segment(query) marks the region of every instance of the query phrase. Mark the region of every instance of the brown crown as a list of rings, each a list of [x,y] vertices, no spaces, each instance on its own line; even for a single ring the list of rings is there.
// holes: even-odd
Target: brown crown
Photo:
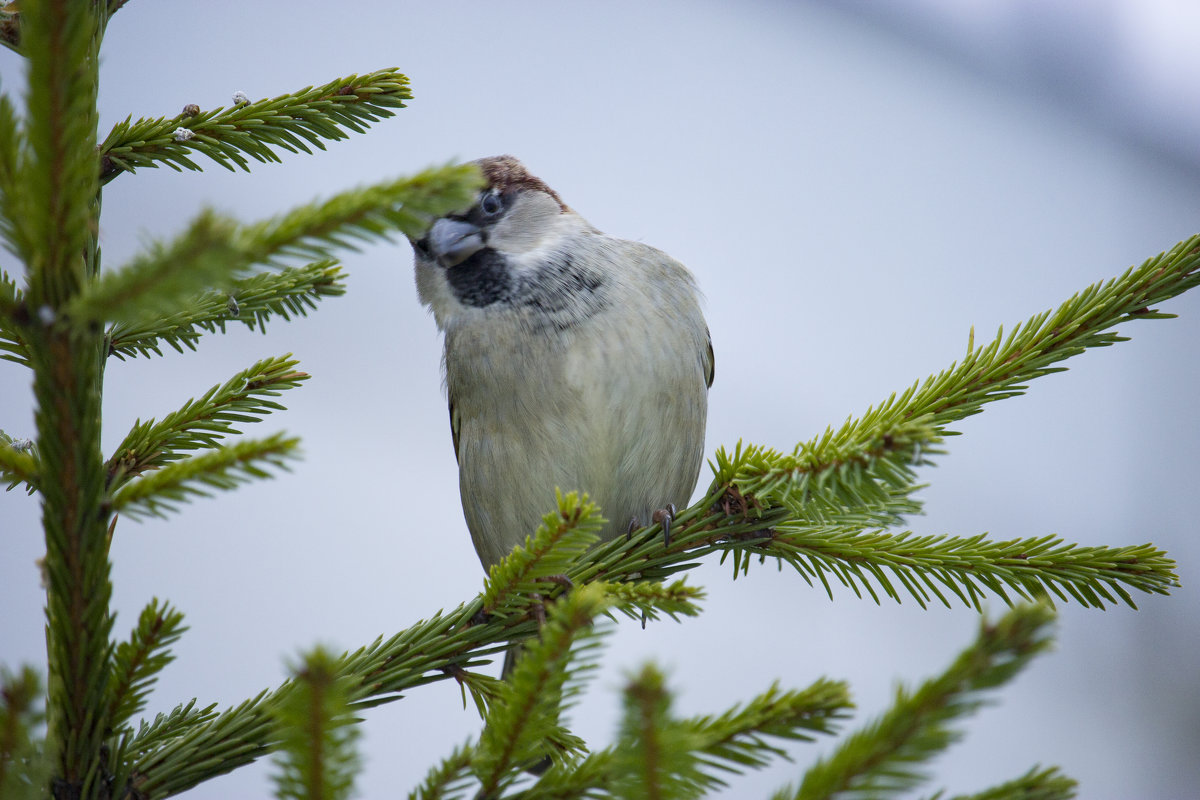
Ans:
[[[544,192],[552,197],[565,212],[570,210],[555,191],[539,178],[530,174],[521,162],[510,154],[480,159],[475,162],[479,167],[492,188],[503,193],[510,190],[530,189]]]

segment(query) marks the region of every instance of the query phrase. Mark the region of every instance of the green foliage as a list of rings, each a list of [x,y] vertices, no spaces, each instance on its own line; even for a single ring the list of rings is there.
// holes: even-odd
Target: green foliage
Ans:
[[[166,165],[177,171],[203,169],[188,156],[202,153],[226,169],[249,171],[249,158],[265,163],[282,161],[277,151],[312,153],[312,148],[325,150],[325,141],[336,141],[348,138],[347,130],[362,134],[369,124],[391,116],[412,97],[407,77],[392,69],[384,69],[361,76],[353,75],[317,87],[254,102],[235,103],[232,107],[205,111],[193,106],[172,118],[127,120],[114,126],[101,146],[101,180],[106,183],[123,172],[134,172],[136,168]]]
[[[743,706],[733,708],[720,715],[679,720],[670,716],[670,696],[661,673],[649,664],[624,689],[624,713],[606,782],[615,796],[624,798],[701,797],[707,792],[728,785],[721,777],[767,766],[774,757],[788,758],[786,751],[770,743],[766,737],[811,742],[814,733],[831,734],[851,705],[845,683],[821,680],[802,691],[782,691],[775,685]]]
[[[128,766],[138,760],[164,748],[169,743],[179,744],[184,741],[190,732],[217,719],[216,703],[199,709],[194,699],[166,713],[158,713],[152,721],[142,720],[136,732],[127,727],[122,731],[115,761],[129,773]]]
[[[6,490],[10,490],[23,483],[31,494],[37,486],[38,467],[35,442],[24,439],[17,439],[0,430],[0,480],[7,482]]]
[[[256,266],[284,269],[289,259],[319,260],[326,269],[335,248],[354,249],[356,244],[384,238],[395,231],[418,237],[433,217],[466,205],[481,180],[473,164],[431,169],[414,176],[345,192],[254,224],[241,226],[208,210],[196,218],[184,233],[170,242],[157,244],[125,266],[102,276],[72,300],[69,315],[78,322],[114,322],[128,326],[145,325],[147,320],[159,320],[158,335],[178,330],[182,322],[192,329],[204,324],[195,317],[194,298],[209,289],[229,293]],[[277,302],[287,305],[286,296],[295,296],[285,281],[275,285]]]
[[[844,683],[821,680],[802,691],[781,691],[776,685],[747,703],[718,714],[678,720],[669,714],[670,695],[658,670],[649,665],[627,685],[624,695],[625,715],[614,745],[593,752],[580,751],[578,742],[566,750],[554,737],[562,734],[554,721],[581,688],[592,668],[599,639],[589,631],[589,622],[615,600],[614,586],[595,583],[568,593],[551,606],[538,642],[526,650],[506,684],[500,687],[478,744],[458,747],[408,796],[412,798],[488,797],[549,798],[594,796],[633,797],[689,797],[726,784],[722,777],[765,766],[774,758],[788,755],[768,740],[812,741],[815,733],[829,734],[851,705]],[[553,760],[534,784],[520,770],[548,755]]]
[[[216,448],[224,438],[241,433],[236,424],[260,422],[268,413],[285,408],[279,403],[268,399],[297,386],[310,376],[293,368],[299,363],[289,355],[265,359],[238,373],[223,385],[214,386],[197,400],[190,400],[180,409],[167,415],[162,421],[137,421],[108,462],[110,488],[116,489],[143,472],[160,468],[181,458],[184,452]]]
[[[114,654],[113,684],[109,691],[109,721],[114,730],[125,727],[131,718],[145,708],[147,698],[157,680],[158,673],[175,659],[169,649],[187,629],[183,624],[183,615],[166,604],[154,599],[143,610],[129,640],[118,644]]]
[[[604,584],[595,583],[569,592],[547,610],[547,619],[538,639],[525,648],[511,673],[498,689],[486,717],[486,725],[470,765],[479,780],[481,794],[488,796],[501,791],[519,777],[521,768],[548,757],[559,763],[584,752],[583,742],[559,727],[559,715],[569,707],[582,689],[584,679],[595,670],[601,628],[593,627],[593,620],[611,605]]]
[[[972,334],[964,360],[847,420],[842,426],[798,445],[789,456],[763,447],[740,447],[731,457],[723,448],[717,452],[714,485],[738,487],[739,497],[733,498],[750,514],[768,507],[787,507],[800,522],[857,522],[870,525],[872,520],[908,513],[901,500],[918,487],[913,470],[941,452],[944,437],[957,434],[946,426],[980,412],[986,403],[1023,394],[1029,381],[1066,369],[1055,365],[1090,348],[1107,346],[1127,339],[1111,329],[1129,321],[1170,318],[1150,307],[1200,284],[1200,234],[1182,242],[1113,279],[1091,285],[1053,310],[1048,310],[1014,326],[1006,338],[1002,327],[990,344],[975,348]]]
[[[251,262],[272,266],[286,266],[286,259],[329,259],[335,248],[355,250],[357,245],[387,239],[395,233],[419,239],[435,217],[470,206],[483,182],[477,166],[467,163],[431,168],[415,175],[350,190],[296,208],[281,215],[246,226],[237,232],[241,247]]]
[[[810,767],[798,789],[787,788],[774,795],[775,800],[834,800],[894,797],[924,782],[927,778],[921,767],[960,738],[961,733],[949,725],[975,712],[984,701],[983,692],[994,690],[1011,680],[1034,657],[1050,646],[1049,627],[1055,616],[1047,606],[1027,605],[1014,608],[993,624],[983,622],[975,642],[961,653],[946,671],[910,692],[901,687],[891,708],[882,716],[843,740],[835,752]]]
[[[144,728],[137,736],[122,740],[122,760],[117,785],[125,785],[136,776],[136,789],[146,798],[165,798],[193,787],[204,779],[225,773],[237,765],[252,762],[272,752],[278,745],[276,723],[267,701],[268,692],[264,692],[218,714],[214,714],[210,707],[197,712],[190,704]]]
[[[45,691],[36,671],[28,665],[16,674],[0,666],[0,796],[9,800],[41,798],[51,767],[45,759],[43,742],[40,735],[44,717],[39,705]]]
[[[12,252],[19,256],[30,251],[30,244],[22,239],[23,231],[15,221],[20,202],[19,175],[22,162],[21,154],[24,143],[22,133],[18,125],[16,109],[8,96],[0,93],[0,236]],[[5,274],[3,282],[7,283],[8,279]]]
[[[12,182],[4,199],[8,244],[23,263],[27,280],[22,309],[9,309],[6,330],[18,328],[33,379],[38,472],[46,553],[44,562],[47,657],[47,751],[52,757],[52,774],[62,794],[95,797],[102,782],[103,749],[108,735],[105,692],[109,684],[112,619],[103,470],[100,457],[101,385],[100,337],[91,329],[73,330],[62,324],[62,310],[99,269],[96,143],[97,55],[104,14],[91,3],[72,3],[67,0],[23,0],[21,35],[27,62],[26,106]]]
[[[97,112],[97,53],[103,20],[93,11],[69,11],[68,0],[42,0],[22,4],[24,47],[28,65],[28,86],[22,139],[28,148],[17,163],[11,193],[20,186],[5,208],[13,234],[8,240],[28,268],[30,303],[56,308],[85,283],[85,254],[91,233],[98,179],[95,156]]]
[[[479,597],[341,656],[314,650],[286,683],[224,711],[192,701],[134,725],[183,628],[182,614],[156,599],[146,607],[127,641],[113,641],[109,546],[116,515],[163,516],[191,499],[287,468],[299,442],[282,434],[228,441],[281,406],[274,398],[307,378],[290,356],[264,359],[159,420],[138,421],[109,460],[100,453],[104,361],[196,349],[202,335],[304,314],[346,288],[337,253],[396,236],[419,237],[434,218],[470,205],[482,182],[474,165],[447,166],[343,192],[249,225],[205,210],[176,237],[154,242],[123,266],[100,272],[100,185],[143,166],[198,170],[197,153],[231,170],[321,148],[395,112],[409,97],[407,79],[390,68],[271,99],[117,125],[97,148],[97,51],[107,19],[124,1],[23,0],[0,11],[0,40],[30,60],[24,114],[0,93],[0,236],[24,269],[25,287],[0,272],[0,357],[32,370],[36,442],[0,435],[0,481],[41,493],[45,539],[47,669],[44,744],[36,674],[0,677],[0,795],[43,796],[163,798],[274,752],[283,753],[277,786],[282,797],[340,797],[349,793],[356,768],[354,715],[428,683],[454,678],[486,719],[479,741],[458,747],[411,796],[460,798],[467,790],[516,797],[695,797],[786,752],[782,745],[832,733],[851,705],[845,685],[823,679],[798,692],[772,686],[743,705],[709,716],[677,719],[663,674],[647,666],[626,687],[624,720],[611,747],[590,749],[566,728],[564,715],[594,669],[607,619],[676,620],[697,614],[702,591],[670,577],[711,556],[729,559],[735,577],[770,557],[831,594],[835,580],[860,595],[982,607],[984,598],[1134,605],[1133,591],[1165,595],[1177,582],[1172,561],[1154,546],[1079,547],[1045,535],[995,543],[983,536],[920,536],[893,529],[919,510],[917,470],[941,454],[953,423],[1016,394],[1075,354],[1123,340],[1113,328],[1133,320],[1166,318],[1152,306],[1200,284],[1200,236],[1011,329],[950,367],[785,453],[751,445],[716,452],[713,484],[702,500],[678,515],[669,547],[658,524],[597,545],[602,511],[577,494],[563,495],[537,532],[491,571]],[[923,781],[922,765],[957,739],[954,725],[1046,646],[1049,609],[1020,606],[989,626],[944,674],[898,696],[893,707],[814,767],[790,797],[893,795]],[[1036,770],[973,797],[1071,797],[1075,784],[1054,769]],[[505,682],[478,671],[514,645],[524,653]],[[537,780],[523,772],[546,756],[550,766]]]
[[[951,800],[1070,800],[1076,797],[1077,782],[1061,773],[1056,767],[1047,768],[1034,767],[1022,776],[978,793],[954,796]],[[938,793],[933,800],[940,800],[942,793]]]
[[[682,798],[699,798],[708,787],[700,767],[695,741],[686,727],[673,723],[670,712],[670,697],[666,690],[662,673],[652,666],[648,665],[626,685],[624,692],[624,710],[619,731],[621,745],[614,754],[615,795],[632,800],[652,800],[663,797]]]
[[[197,496],[206,497],[212,496],[203,487],[228,490],[254,479],[273,477],[268,467],[280,470],[288,470],[288,460],[298,457],[299,439],[278,433],[262,439],[241,440],[231,445],[211,448],[203,454],[165,465],[157,471],[126,484],[112,499],[112,510],[137,518],[149,516],[165,517],[167,512],[178,511],[180,504]]]
[[[735,554],[735,570],[747,571],[750,557],[771,555],[791,565],[811,585],[818,581],[829,596],[833,596],[829,575],[861,597],[865,591],[877,604],[881,600],[874,585],[898,603],[905,592],[923,607],[934,599],[950,608],[952,597],[979,611],[986,592],[1012,603],[1010,592],[1027,601],[1048,598],[1050,594],[1065,602],[1071,598],[1085,607],[1101,608],[1120,602],[1132,608],[1138,607],[1127,589],[1164,595],[1178,585],[1174,561],[1151,544],[1122,547],[1090,547],[1067,544],[1056,535],[993,542],[985,537],[916,536],[908,532],[863,531],[843,526],[809,526],[783,522],[776,527],[770,540],[757,542],[754,550]]]
[[[274,776],[277,797],[283,800],[341,800],[350,796],[360,763],[355,746],[359,733],[347,702],[351,680],[335,673],[335,660],[322,648],[318,647],[302,657],[302,663],[292,669],[292,681],[287,690],[276,697],[272,708],[277,724],[277,733],[280,743]]]
[[[0,270],[0,358],[24,366],[29,366],[27,350],[16,325],[12,318],[15,310],[21,306],[22,294],[8,273]],[[0,219],[3,219],[4,211],[0,207]],[[2,225],[0,225],[0,235],[3,235]],[[0,197],[0,203],[4,199]]]
[[[596,505],[574,491],[565,495],[556,489],[557,511],[544,515],[542,523],[532,537],[527,536],[523,547],[518,548],[490,568],[483,596],[483,607],[487,614],[500,614],[504,603],[516,599],[521,611],[526,603],[523,599],[546,589],[553,580],[564,573],[575,559],[598,540],[598,532],[605,522]]]
[[[455,749],[450,755],[432,768],[424,781],[408,794],[409,800],[447,800],[464,796],[465,791],[474,781],[468,769],[475,750],[471,744],[465,744]]]
[[[139,356],[162,355],[160,344],[165,344],[182,353],[185,347],[194,351],[203,333],[225,332],[227,322],[237,322],[265,333],[267,322],[277,316],[289,321],[292,316],[305,316],[323,298],[343,295],[345,291],[345,272],[331,261],[319,261],[300,267],[288,267],[276,272],[261,272],[246,278],[232,281],[225,291],[211,289],[191,298],[184,298],[177,312],[161,317],[151,317],[135,323],[115,323],[108,329],[109,354],[121,359]]]
[[[68,310],[73,320],[92,322],[110,321],[132,323],[175,313],[183,302],[210,287],[224,287],[250,266],[234,240],[236,222],[206,210],[192,221],[184,232],[170,242],[151,244],[148,251],[117,270],[106,273],[76,296]]]

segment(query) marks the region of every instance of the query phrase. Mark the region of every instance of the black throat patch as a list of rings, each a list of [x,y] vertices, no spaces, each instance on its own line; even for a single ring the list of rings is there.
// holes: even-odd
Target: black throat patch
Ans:
[[[498,302],[511,302],[513,297],[513,279],[502,254],[491,248],[483,248],[458,265],[445,270],[446,277],[456,298],[465,305],[482,308],[490,306]]]
[[[601,311],[609,305],[607,287],[602,273],[594,268],[582,266],[568,253],[558,253],[547,259],[534,273],[517,275],[509,268],[504,254],[491,248],[484,248],[463,262],[444,271],[456,298],[465,305],[480,308],[504,305],[523,315],[535,330],[553,329],[564,332]]]

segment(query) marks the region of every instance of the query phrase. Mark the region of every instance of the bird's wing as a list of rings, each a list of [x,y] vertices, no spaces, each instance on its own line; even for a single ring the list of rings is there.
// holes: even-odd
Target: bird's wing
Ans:
[[[448,406],[454,451],[457,463],[459,456],[460,431],[461,429],[461,419],[456,408],[454,398],[450,396]]]
[[[712,385],[715,377],[715,356],[711,339],[711,335],[706,326],[706,339],[707,347],[703,362],[705,371],[706,383],[710,389]],[[456,435],[456,443],[457,441],[457,433]]]

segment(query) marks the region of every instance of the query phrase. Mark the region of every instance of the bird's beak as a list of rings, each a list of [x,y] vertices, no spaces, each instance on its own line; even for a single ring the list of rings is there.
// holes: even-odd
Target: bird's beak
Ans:
[[[436,221],[425,238],[425,244],[431,256],[444,268],[453,267],[461,263],[485,246],[484,235],[480,228],[466,221],[446,218],[441,218]]]

